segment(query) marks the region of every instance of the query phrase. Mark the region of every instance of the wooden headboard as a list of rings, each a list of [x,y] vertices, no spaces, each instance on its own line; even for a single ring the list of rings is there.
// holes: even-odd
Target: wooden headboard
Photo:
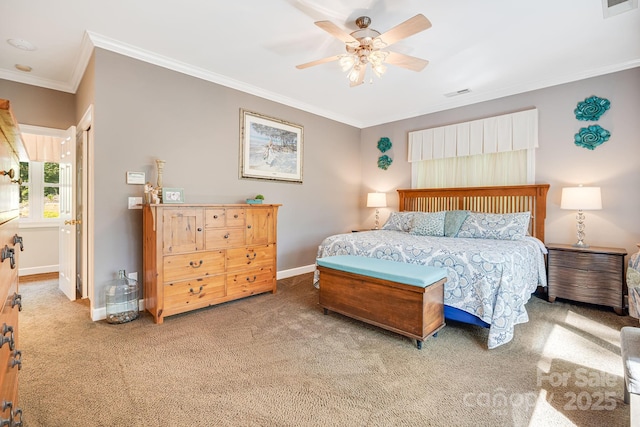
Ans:
[[[479,187],[419,189],[399,189],[399,211],[411,211],[434,212],[445,210],[470,210],[475,212],[494,213],[500,213],[531,212],[530,234],[544,242],[544,226],[546,215],[546,200],[549,184],[536,184],[534,185]]]

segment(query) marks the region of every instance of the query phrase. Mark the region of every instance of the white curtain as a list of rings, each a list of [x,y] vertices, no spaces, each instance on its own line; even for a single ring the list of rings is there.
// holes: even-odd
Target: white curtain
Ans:
[[[422,161],[411,163],[416,176],[412,185],[413,188],[440,188],[527,184],[527,150],[514,151],[461,157],[453,157]]]

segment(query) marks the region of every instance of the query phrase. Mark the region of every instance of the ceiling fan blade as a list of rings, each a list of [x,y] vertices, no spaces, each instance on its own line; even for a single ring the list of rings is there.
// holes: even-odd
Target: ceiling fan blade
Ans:
[[[360,68],[358,77],[356,81],[350,83],[350,87],[354,87],[360,85],[364,82],[366,67],[364,66],[360,67]]]
[[[374,39],[374,43],[382,43],[382,48],[393,44],[403,39],[425,30],[429,29],[432,25],[430,21],[422,14],[419,14],[392,28]]]
[[[357,47],[359,44],[358,40],[346,32],[330,21],[318,21],[314,23],[319,27],[335,37],[345,43]]]
[[[321,59],[302,64],[296,66],[296,68],[301,69],[303,69],[317,65],[337,60],[341,59],[339,55],[333,55],[335,56],[328,57]]]
[[[420,71],[428,65],[429,61],[420,58],[414,57],[399,53],[395,52],[385,52],[388,54],[386,57],[384,62],[390,64],[414,71]]]

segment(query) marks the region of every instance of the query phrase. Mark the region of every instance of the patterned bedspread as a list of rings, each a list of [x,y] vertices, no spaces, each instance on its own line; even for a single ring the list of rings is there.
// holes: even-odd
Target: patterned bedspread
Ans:
[[[474,315],[489,324],[488,348],[492,349],[512,340],[515,325],[529,320],[525,305],[538,285],[547,286],[544,259],[545,247],[537,238],[529,237],[519,240],[502,240],[467,238],[416,236],[405,232],[386,230],[376,230],[330,236],[321,243],[318,250],[318,258],[335,255],[357,255],[446,268],[447,274],[443,303]]]

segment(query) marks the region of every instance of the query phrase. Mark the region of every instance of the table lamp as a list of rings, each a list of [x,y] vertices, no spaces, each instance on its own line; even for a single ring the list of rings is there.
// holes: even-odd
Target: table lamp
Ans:
[[[561,204],[561,209],[577,210],[577,235],[578,241],[572,246],[583,248],[587,248],[590,246],[584,242],[585,235],[584,231],[585,227],[584,222],[585,217],[583,211],[586,210],[602,210],[601,193],[600,187],[587,187],[579,186],[577,187],[567,187],[562,189]]]
[[[375,229],[379,229],[379,207],[387,207],[386,198],[386,193],[380,193],[374,192],[376,193],[368,193],[367,202],[367,207],[376,207],[375,220]]]

